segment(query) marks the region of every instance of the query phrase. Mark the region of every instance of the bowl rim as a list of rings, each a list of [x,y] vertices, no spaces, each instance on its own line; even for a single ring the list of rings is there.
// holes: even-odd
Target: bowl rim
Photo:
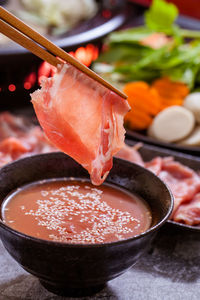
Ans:
[[[84,248],[99,248],[107,246],[112,246],[124,244],[128,243],[132,240],[136,240],[156,231],[163,225],[166,223],[172,212],[174,205],[174,198],[172,193],[168,186],[157,176],[151,171],[137,164],[128,161],[123,159],[114,157],[113,161],[120,161],[126,164],[130,164],[137,168],[142,170],[148,173],[162,183],[169,194],[170,198],[170,204],[166,214],[159,222],[145,231],[137,235],[128,238],[110,242],[102,243],[94,243],[96,244],[88,243],[89,244],[83,243],[67,243],[48,240],[42,239],[32,236],[25,234],[10,227],[3,221],[0,216],[0,227],[9,232],[19,237],[39,244],[43,243],[47,245],[71,248],[77,248],[75,247]],[[38,154],[22,158],[7,164],[0,169],[0,173],[5,170],[3,169],[19,163],[24,160],[30,159],[36,157],[51,156],[59,154],[64,154],[67,158],[73,159],[65,154],[61,152],[55,152]],[[2,206],[0,203],[0,210]],[[0,233],[0,241],[1,239],[1,235]]]

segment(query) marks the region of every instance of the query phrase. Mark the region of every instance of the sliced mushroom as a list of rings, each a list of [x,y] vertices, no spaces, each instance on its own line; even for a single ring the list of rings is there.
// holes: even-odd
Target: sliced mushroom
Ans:
[[[180,143],[177,144],[188,146],[200,146],[200,126],[197,126],[192,132],[189,136],[184,139],[178,142]]]
[[[154,130],[153,126],[153,122],[148,128],[147,131],[147,135],[152,138],[155,138]]]
[[[184,99],[184,101],[183,106],[189,110],[193,113],[197,122],[200,123],[200,92],[195,92],[190,94]]]
[[[193,113],[185,108],[180,106],[172,106],[165,109],[158,114],[154,119],[152,124],[151,133],[157,139],[161,141],[168,142],[175,142],[180,140],[184,138],[191,133],[194,127],[195,123],[195,119]]]

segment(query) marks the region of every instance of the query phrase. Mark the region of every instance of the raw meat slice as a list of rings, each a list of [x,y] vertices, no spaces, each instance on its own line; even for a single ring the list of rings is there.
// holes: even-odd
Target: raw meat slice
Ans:
[[[149,162],[145,163],[145,167],[155,174],[156,175],[158,176],[162,168],[162,159],[161,157],[157,157],[153,159]]]
[[[31,95],[34,108],[39,121],[45,133],[51,142],[62,151],[70,156],[87,169],[90,174],[93,184],[99,185],[104,181],[112,166],[112,156],[117,153],[124,144],[124,137],[125,131],[123,125],[123,117],[128,112],[129,108],[128,102],[84,74],[72,66],[67,64],[58,66],[58,71],[53,78],[46,79],[42,82],[41,89],[36,91]]]
[[[39,126],[35,126],[30,129],[28,134],[21,138],[21,140],[26,146],[28,150],[31,154],[45,153],[54,151],[58,151],[47,139],[42,130]]]
[[[137,145],[132,147],[129,146],[124,144],[124,146],[117,152],[115,156],[119,158],[121,158],[137,164],[144,167],[144,162],[141,156],[137,150]]]
[[[200,224],[200,193],[196,194],[192,201],[188,203],[180,205],[174,215],[174,221],[184,223],[188,225],[196,225]]]
[[[183,203],[188,202],[192,200],[196,193],[200,192],[200,178],[197,173],[196,173],[191,169],[185,166],[178,162],[172,160],[166,159],[164,157],[162,166],[162,170],[159,174],[159,177],[168,185],[172,192],[174,197],[174,208],[172,218],[176,211],[179,206]]]
[[[179,179],[185,179],[190,178],[197,175],[192,169],[176,161],[174,161],[174,158],[170,156],[171,157],[164,157],[163,159],[163,163],[162,168],[163,170],[167,170],[169,172],[175,177]]]
[[[12,162],[13,159],[12,158],[10,155],[2,152],[0,152],[0,167],[1,167],[11,162]]]
[[[39,126],[35,126],[25,118],[19,116],[15,116],[7,112],[5,112],[0,114],[0,167],[16,159],[18,159],[31,154],[45,153],[47,152],[56,151],[56,148],[52,146],[45,136],[43,132]]]
[[[21,117],[15,116],[8,112],[4,112],[0,114],[0,140],[1,142],[4,138],[13,137],[19,137],[25,135],[23,134],[30,130],[30,123],[28,127],[27,125],[28,121],[27,123],[26,119]]]
[[[11,137],[4,139],[0,144],[0,152],[8,154],[8,152],[14,161],[16,159],[25,153],[29,151],[28,147],[19,139],[15,137]]]

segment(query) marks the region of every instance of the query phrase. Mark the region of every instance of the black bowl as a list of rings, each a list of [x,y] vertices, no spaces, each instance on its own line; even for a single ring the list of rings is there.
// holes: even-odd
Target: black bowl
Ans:
[[[152,211],[152,224],[150,229],[143,233],[128,239],[115,242],[100,244],[70,244],[43,240],[25,235],[12,229],[6,225],[0,219],[0,236],[5,247],[10,254],[25,270],[39,278],[42,284],[49,290],[57,294],[78,295],[83,295],[95,292],[108,281],[118,276],[135,264],[139,257],[145,252],[156,232],[167,220],[172,210],[173,202],[172,196],[170,192],[163,182],[151,172],[139,166],[123,160],[114,158],[114,164],[106,182],[116,185],[128,190],[133,193],[137,193],[147,201]],[[12,191],[18,187],[28,183],[42,179],[61,177],[68,177],[89,178],[88,173],[80,165],[63,153],[52,153],[28,157],[14,162],[4,167],[0,171],[0,203],[2,203],[5,197]]]

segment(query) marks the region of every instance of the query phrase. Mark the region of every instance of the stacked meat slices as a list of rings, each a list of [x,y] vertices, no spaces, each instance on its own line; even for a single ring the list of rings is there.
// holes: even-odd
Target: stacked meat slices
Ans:
[[[0,167],[16,159],[32,154],[44,153],[53,151],[57,150],[49,142],[39,126],[35,126],[30,123],[24,118],[18,117],[6,112],[0,114]]]
[[[126,146],[119,152],[117,156],[128,160],[141,165],[147,168],[161,178],[168,186],[171,190],[174,196],[174,200],[175,200],[173,213],[171,217],[174,221],[184,223],[190,225],[196,225],[200,224],[200,176],[195,172],[191,169],[174,160],[173,157],[167,157],[163,158],[159,157],[154,158],[152,161],[145,163],[139,153],[134,147],[130,147]]]

